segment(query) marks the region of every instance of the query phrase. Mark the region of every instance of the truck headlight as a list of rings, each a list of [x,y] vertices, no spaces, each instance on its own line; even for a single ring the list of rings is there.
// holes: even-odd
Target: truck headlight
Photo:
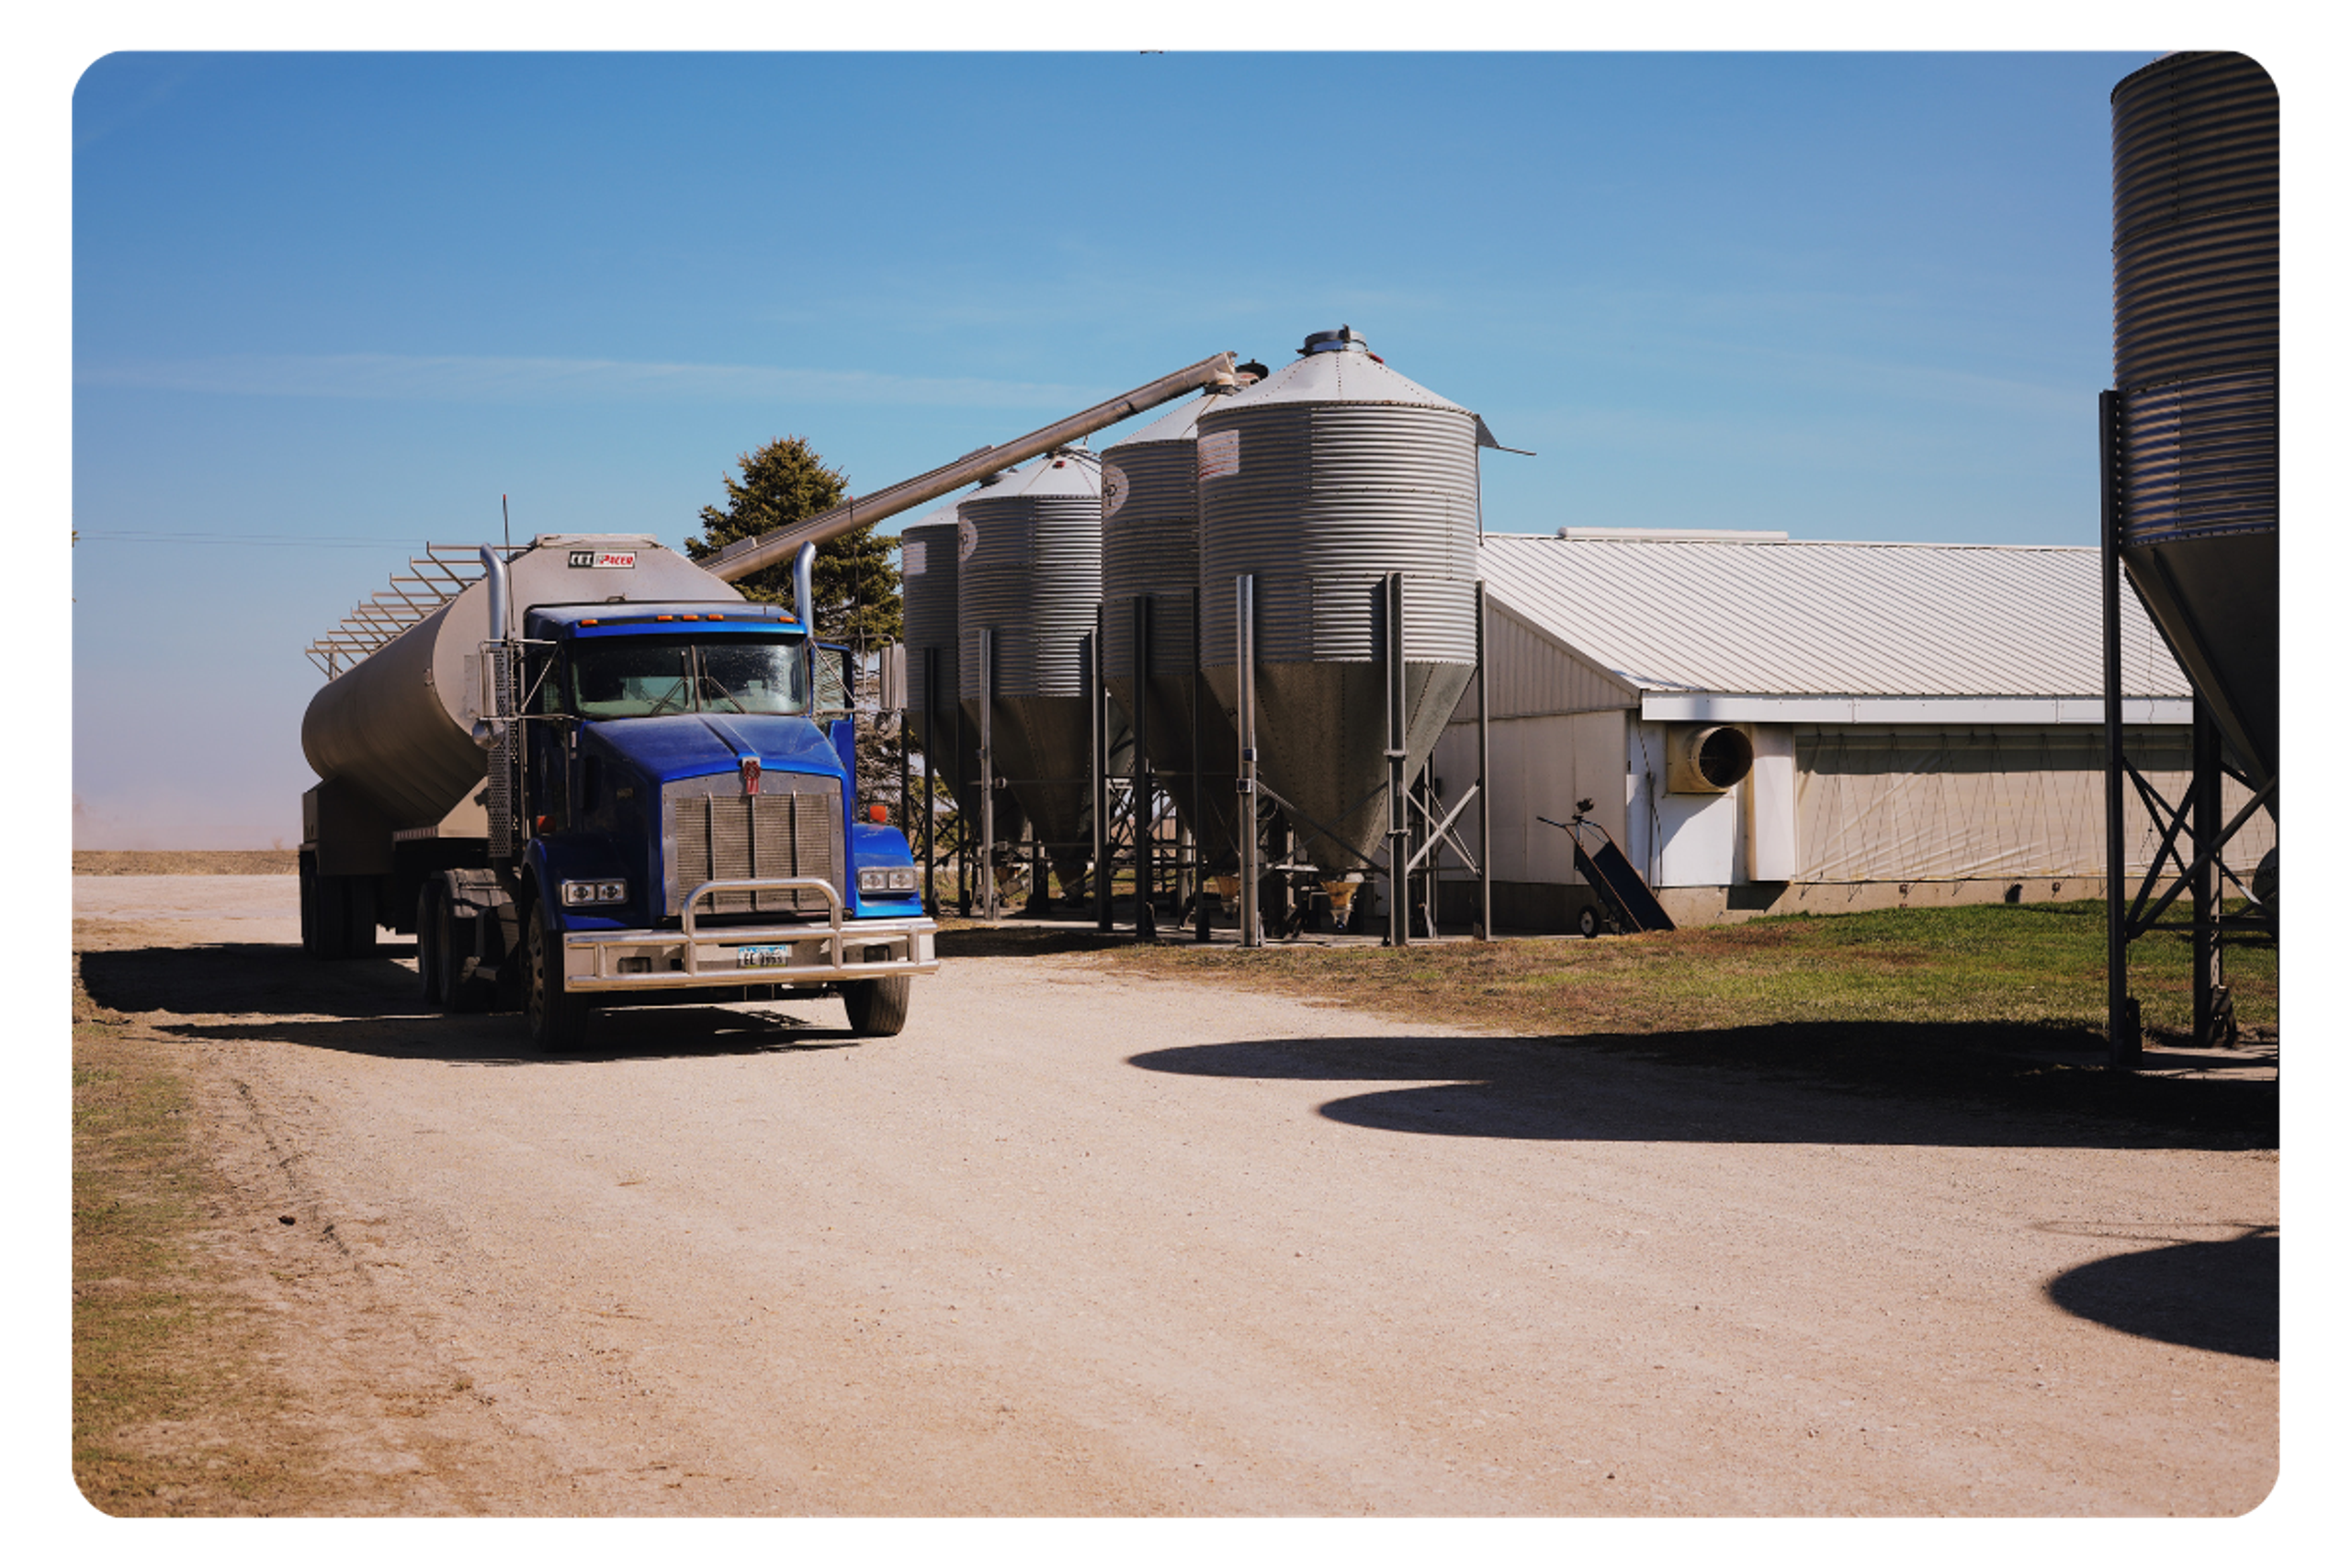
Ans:
[[[560,899],[566,907],[576,907],[619,904],[627,901],[628,892],[626,880],[564,881],[560,886]]]
[[[861,894],[900,892],[912,892],[918,884],[913,867],[876,867],[863,869],[859,872],[858,885]]]

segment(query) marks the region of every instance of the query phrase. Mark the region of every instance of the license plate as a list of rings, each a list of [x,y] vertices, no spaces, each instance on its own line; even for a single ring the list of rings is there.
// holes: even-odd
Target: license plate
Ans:
[[[744,968],[782,967],[790,965],[792,950],[789,944],[772,944],[768,945],[747,945],[735,950],[739,966]]]

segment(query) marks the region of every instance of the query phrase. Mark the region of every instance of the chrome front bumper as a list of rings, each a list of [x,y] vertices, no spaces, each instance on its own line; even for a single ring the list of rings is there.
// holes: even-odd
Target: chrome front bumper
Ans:
[[[821,877],[715,879],[696,886],[682,905],[682,931],[628,931],[567,933],[562,940],[565,989],[582,993],[691,988],[740,984],[813,985],[936,972],[935,922],[922,916],[846,920],[840,895]],[[829,904],[828,920],[696,931],[695,904],[721,891],[820,890]],[[743,948],[788,948],[787,962],[746,965],[741,957]]]

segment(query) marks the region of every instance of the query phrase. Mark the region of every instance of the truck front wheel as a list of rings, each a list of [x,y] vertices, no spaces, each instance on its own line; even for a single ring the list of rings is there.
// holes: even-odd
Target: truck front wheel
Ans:
[[[524,1014],[531,1050],[540,1055],[562,1055],[577,1052],[584,1040],[588,1007],[583,998],[568,990],[564,984],[559,947],[533,908],[525,913],[526,964]]]
[[[851,1030],[857,1034],[876,1037],[894,1037],[902,1031],[908,1015],[911,986],[910,976],[902,975],[885,978],[848,982],[841,986]]]

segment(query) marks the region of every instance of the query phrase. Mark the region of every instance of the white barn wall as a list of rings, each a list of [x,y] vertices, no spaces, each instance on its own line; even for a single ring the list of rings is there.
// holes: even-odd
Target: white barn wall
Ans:
[[[1493,720],[1490,784],[1497,885],[1527,890],[1498,897],[1498,922],[1567,926],[1586,895],[1560,830],[1535,823],[1536,814],[1562,818],[1581,796],[1681,921],[1909,901],[1967,902],[2017,896],[2026,900],[2096,897],[2105,874],[2100,734],[2086,726],[2013,727],[1955,731],[1894,727],[1760,727],[1759,756],[1786,771],[1781,790],[1759,788],[1770,766],[1724,795],[1678,795],[1665,789],[1666,741],[1677,726],[1643,723],[1623,711]],[[2175,726],[2127,731],[2129,750],[2157,791],[2177,799],[2187,785],[2188,732]],[[1456,722],[1439,742],[1437,769],[1453,800],[1476,774],[1476,726]],[[2134,794],[2127,795],[2127,861],[2133,874],[2145,874],[2163,831]],[[1759,814],[1770,816],[1795,870],[1786,880],[1753,874]],[[2245,875],[2276,840],[2275,823],[2260,812],[2233,844],[2230,865]],[[2247,795],[2226,779],[2224,814],[2234,813]],[[1475,853],[1482,852],[1471,812],[1459,829]],[[1441,879],[1465,886],[1469,875],[1447,858]]]
[[[1797,730],[1800,881],[1821,883],[2036,879],[2105,874],[2104,736],[2086,727],[1951,730],[1821,727]],[[2189,732],[2176,726],[2127,730],[2127,754],[2158,793],[2177,802],[2187,790],[2190,771]],[[2132,872],[2143,874],[2162,843],[2162,829],[2132,790],[2126,789],[2126,860]],[[2266,812],[2257,814],[2232,842],[2227,862],[2245,874],[2276,842],[2276,825]],[[2225,818],[2245,804],[2248,792],[2225,776],[2222,794]]]

